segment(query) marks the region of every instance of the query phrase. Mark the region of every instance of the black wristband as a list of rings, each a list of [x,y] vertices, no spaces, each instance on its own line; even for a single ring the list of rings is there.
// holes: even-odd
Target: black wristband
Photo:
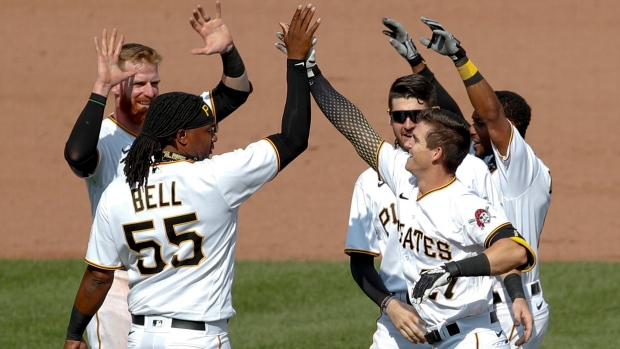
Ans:
[[[316,65],[311,68],[311,69],[314,75],[314,76],[309,78],[310,85],[312,85],[313,80],[314,80],[319,76],[322,74],[319,68],[318,69],[318,65]]]
[[[74,305],[73,307],[70,320],[67,330],[66,337],[67,340],[73,340],[78,341],[83,338],[83,334],[87,326],[92,319],[93,315],[89,316],[80,312]]]
[[[454,54],[449,56],[453,61],[455,65],[462,59],[465,57],[466,57],[466,52],[462,47],[458,46],[459,48],[459,50],[455,53]]]
[[[525,299],[525,294],[523,290],[521,274],[517,273],[513,273],[506,276],[503,281],[504,286],[513,303],[517,298],[521,298]]]
[[[491,270],[490,263],[485,253],[481,253],[473,257],[468,258],[454,262],[446,263],[448,269],[453,277],[463,276],[467,277],[472,276],[490,276]],[[448,264],[450,264],[453,263],[458,267],[459,275],[453,275]]]
[[[245,71],[245,67],[243,62],[235,46],[228,52],[221,54],[223,67],[223,74],[227,76],[232,78],[236,78],[242,76]]]
[[[409,60],[407,60],[411,67],[417,66],[418,65],[424,62],[424,60],[422,56],[418,53],[413,59]]]

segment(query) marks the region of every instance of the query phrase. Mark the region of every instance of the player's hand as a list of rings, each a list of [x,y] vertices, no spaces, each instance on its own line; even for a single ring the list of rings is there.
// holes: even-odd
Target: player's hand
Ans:
[[[523,298],[516,298],[513,302],[512,310],[514,315],[513,321],[515,326],[523,325],[523,334],[515,344],[517,346],[521,345],[528,342],[532,334],[534,321],[533,316],[530,309],[527,301]]]
[[[307,70],[308,79],[314,77],[314,73],[312,69],[316,64],[316,52],[314,46],[318,39],[315,37],[313,37],[312,42],[312,47],[309,52],[306,58],[305,63]],[[284,34],[281,32],[276,32],[276,37],[282,42],[278,42],[274,45],[278,50],[287,55],[287,51],[286,46],[284,43]],[[290,26],[286,23],[287,27]]]
[[[107,38],[107,30],[104,28],[102,35],[101,41],[95,36],[95,45],[97,56],[98,67],[97,76],[97,84],[104,88],[109,89],[101,95],[106,95],[111,87],[137,74],[136,66],[131,64],[126,65],[126,71],[124,71],[118,66],[119,57],[124,41],[124,37],[122,34],[116,44],[117,30],[113,29],[110,39]]]
[[[78,341],[72,340],[66,340],[63,348],[66,349],[88,349],[88,346],[82,337],[82,340]]]
[[[415,284],[410,297],[416,304],[420,304],[429,297],[430,293],[436,288],[448,284],[452,279],[450,273],[445,265],[425,271],[421,273],[419,281]]]
[[[466,56],[466,51],[461,46],[459,41],[438,22],[434,20],[425,17],[421,17],[422,22],[428,26],[432,30],[433,34],[430,39],[423,37],[420,38],[420,42],[428,48],[430,48],[443,55],[449,56],[455,63]]]
[[[385,310],[385,312],[396,329],[402,334],[404,338],[413,343],[424,343],[426,340],[424,335],[427,331],[425,322],[420,317],[418,313],[414,307],[397,299],[393,299],[388,305]]]
[[[315,31],[318,29],[321,20],[320,18],[310,27],[310,23],[315,12],[315,7],[309,4],[303,8],[300,4],[297,9],[289,25],[281,22],[279,23],[282,29],[284,46],[286,47],[286,51],[288,59],[304,60],[308,57],[312,48],[312,41],[316,42],[314,36]]]
[[[193,29],[203,38],[205,46],[202,48],[196,48],[191,50],[191,54],[200,55],[223,54],[233,49],[233,39],[229,30],[221,18],[221,6],[220,1],[216,1],[215,6],[215,18],[211,18],[205,11],[201,5],[198,5],[193,11],[193,16],[189,21]]]
[[[401,24],[401,23],[389,18],[383,18],[381,22],[390,30],[383,30],[382,33],[390,37],[389,41],[399,54],[408,61],[411,66],[414,66],[422,63],[422,58],[413,41],[407,32]]]

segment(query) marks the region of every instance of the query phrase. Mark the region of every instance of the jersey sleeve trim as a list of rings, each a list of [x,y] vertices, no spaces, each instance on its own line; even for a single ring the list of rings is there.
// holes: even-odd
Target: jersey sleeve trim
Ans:
[[[536,255],[531,247],[523,237],[519,236],[510,237],[511,240],[526,248],[528,256],[528,263],[517,268],[516,269],[522,272],[528,272],[532,270],[535,266],[537,262]]]
[[[345,249],[344,251],[346,255],[351,255],[351,253],[356,253],[360,254],[369,255],[373,257],[379,257],[380,255],[380,253],[378,253],[370,251],[355,249]]]
[[[218,121],[216,108],[214,99],[213,98],[213,94],[211,90],[209,90],[209,96],[211,107],[212,110],[215,123],[217,126]]]
[[[90,265],[99,269],[108,270],[123,270],[124,268],[124,266],[104,266],[93,262],[85,258],[85,262]]]
[[[264,138],[264,140],[265,140],[270,143],[270,144],[273,148],[275,152],[277,160],[277,169],[279,173],[281,168],[280,165],[280,155],[276,146],[269,138]]]
[[[380,152],[385,142],[385,140],[381,140],[380,144],[379,145],[376,150],[375,157],[375,163],[376,167],[372,169],[374,169],[377,173],[379,182],[380,181],[383,181],[383,179],[380,173],[380,168],[379,170],[380,162]]]
[[[503,236],[505,232],[509,232],[507,228],[512,228],[512,224],[509,222],[507,222],[503,224],[494,229],[487,237],[484,244],[485,248],[489,248],[494,242],[502,238],[512,237],[514,235],[513,233],[514,229],[510,229],[510,235],[508,236]]]

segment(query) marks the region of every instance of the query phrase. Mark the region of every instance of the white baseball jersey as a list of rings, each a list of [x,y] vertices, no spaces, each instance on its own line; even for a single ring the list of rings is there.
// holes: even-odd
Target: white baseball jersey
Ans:
[[[122,176],[112,182],[102,195],[92,227],[86,257],[87,263],[103,269],[127,269],[129,274],[129,311],[136,315],[156,315],[187,320],[208,322],[231,318],[235,313],[231,301],[231,288],[234,271],[234,255],[237,233],[237,218],[239,206],[278,173],[278,153],[269,141],[262,140],[251,144],[245,149],[222,154],[199,162],[179,161],[160,164],[149,176],[146,188],[131,190]]]
[[[403,274],[400,256],[396,251],[386,252],[388,237],[393,235],[397,237],[402,224],[398,220],[396,197],[392,191],[371,167],[360,175],[355,184],[352,199],[345,248],[345,253],[354,252],[367,254],[377,257],[382,256],[379,274],[387,289],[391,292],[399,292],[408,290]],[[457,177],[480,196],[494,203],[500,202],[491,180],[491,175],[483,161],[469,154],[457,170]]]
[[[402,226],[396,246],[390,244],[389,248],[396,248],[401,256],[403,271],[409,292],[418,280],[421,272],[444,264],[449,261],[471,257],[483,252],[488,238],[501,227],[509,223],[502,210],[496,208],[486,199],[481,198],[477,192],[463,184],[473,171],[463,171],[462,166],[469,166],[465,161],[460,165],[461,175],[457,174],[457,179],[418,198],[418,189],[417,180],[404,168],[409,155],[395,150],[388,145],[383,145],[379,153],[379,170],[382,177],[394,193],[398,193],[397,210]],[[421,316],[430,328],[468,316],[477,315],[489,310],[492,305],[492,277],[463,277],[447,285],[437,288],[432,299],[426,301],[418,307]],[[390,243],[396,239],[390,239]]]
[[[91,205],[91,212],[94,217],[96,208],[102,193],[113,180],[118,177],[124,177],[123,169],[124,165],[121,161],[137,136],[119,124],[112,114],[109,117],[103,120],[99,136],[99,140],[97,145],[98,159],[98,164],[96,170],[92,175],[85,177],[89,198]],[[205,91],[201,95],[204,101],[214,111],[210,91]],[[82,175],[76,172],[78,176],[83,177]]]
[[[549,168],[536,156],[533,150],[525,141],[516,128],[512,125],[512,132],[510,142],[506,156],[502,158],[494,144],[493,148],[497,170],[493,172],[492,178],[500,196],[507,217],[521,234],[538,256],[538,247],[540,237],[551,200],[551,177]],[[539,268],[537,263],[531,271],[522,275],[523,284],[527,284],[539,280]]]

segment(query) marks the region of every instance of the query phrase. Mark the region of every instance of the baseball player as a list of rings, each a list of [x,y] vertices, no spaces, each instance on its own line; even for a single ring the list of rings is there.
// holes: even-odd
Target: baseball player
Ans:
[[[501,210],[496,210],[490,202],[480,197],[455,178],[454,173],[469,150],[469,125],[451,112],[439,109],[427,109],[418,115],[418,122],[403,147],[410,149],[408,154],[385,143],[374,131],[357,108],[333,89],[315,65],[315,78],[312,82],[311,91],[322,111],[340,132],[351,141],[360,156],[379,173],[393,193],[397,195],[397,215],[402,228],[396,239],[388,238],[387,249],[396,240],[396,251],[405,258],[400,262],[410,266],[402,269],[409,285],[429,284],[421,290],[428,296],[433,288],[441,284],[443,295],[442,308],[434,312],[419,306],[418,311],[422,321],[412,321],[403,329],[414,343],[428,341],[435,347],[470,347],[477,342],[482,347],[510,348],[509,344],[492,310],[491,275],[506,272],[517,267],[525,270],[535,263],[534,255],[529,252],[529,247],[507,220]],[[419,275],[413,275],[411,270],[441,267],[444,284],[422,282]],[[466,287],[453,292],[446,281],[465,276],[480,276],[465,279],[464,283],[476,288],[471,291]],[[458,269],[445,270],[444,262],[456,260],[455,256],[466,258],[448,266],[459,265]],[[386,309],[399,300],[391,296],[381,305]],[[439,221],[434,229],[427,221],[433,222],[431,213],[437,213]],[[414,249],[408,253],[428,254],[426,258],[410,256],[405,249]],[[430,121],[426,128],[419,126],[426,116]],[[435,143],[427,143],[426,133],[434,129],[429,138]],[[411,290],[410,299],[418,299],[418,293]],[[423,197],[432,204],[422,206]],[[476,305],[463,307],[471,301]],[[485,247],[489,247],[488,252],[482,253]],[[475,221],[479,216],[480,225]]]
[[[102,192],[115,177],[122,176],[121,159],[142,128],[144,117],[153,99],[158,96],[160,79],[157,67],[163,58],[152,48],[139,44],[124,44],[124,37],[120,36],[118,43],[116,30],[112,31],[109,41],[105,29],[101,41],[95,37],[98,65],[98,75],[89,100],[75,124],[65,148],[65,158],[74,172],[86,181],[93,217]],[[195,9],[190,24],[203,38],[205,47],[192,50],[193,54],[221,54],[224,69],[221,81],[214,90],[203,92],[202,97],[215,113],[218,123],[246,101],[251,89],[243,62],[233,43],[230,33],[222,20],[220,3],[216,2],[216,16],[212,20],[200,5]],[[92,348],[125,348],[127,335],[131,325],[129,313],[127,309],[128,277],[126,270],[118,270],[115,274],[116,280],[105,302],[87,329],[88,340]],[[111,90],[115,97],[115,112],[107,118],[103,118],[106,99]]]
[[[467,56],[459,41],[436,21],[422,17],[423,22],[433,29],[433,38],[426,38],[420,41],[441,54],[451,56],[464,80],[467,76],[470,83],[465,83],[469,97],[475,110],[472,116],[473,122],[471,130],[474,150],[476,155],[485,159],[493,173],[492,178],[499,192],[506,215],[528,242],[537,255],[539,239],[551,200],[551,178],[549,169],[535,154],[531,147],[523,139],[531,117],[529,107],[523,98],[512,92],[506,91],[494,92],[490,86]],[[496,284],[494,288],[497,309],[503,327],[514,347],[519,347],[523,334],[516,330],[509,312],[516,303],[526,299],[534,317],[534,324],[532,334],[528,342],[522,345],[523,348],[539,348],[545,336],[549,319],[549,307],[544,299],[539,274],[539,269],[537,264],[531,271],[522,275],[521,280],[515,275],[510,275],[514,290],[522,284],[522,291],[517,297]]]
[[[148,110],[142,131],[130,148],[124,161],[124,177],[116,178],[103,193],[96,211],[86,256],[88,265],[76,298],[67,332],[66,348],[78,348],[85,343],[81,336],[88,322],[103,301],[112,283],[114,270],[125,269],[129,271],[130,287],[128,301],[132,322],[127,346],[134,348],[167,348],[176,347],[231,348],[226,328],[228,319],[235,314],[231,299],[231,288],[234,271],[234,250],[237,233],[237,218],[239,206],[307,148],[310,125],[310,93],[304,60],[311,46],[312,37],[321,22],[311,23],[316,8],[298,6],[289,28],[283,27],[288,48],[287,73],[287,95],[282,122],[282,133],[269,136],[242,149],[212,157],[213,146],[217,139],[217,127],[215,115],[203,98],[182,92],[165,93],[155,99]]]
[[[398,329],[405,328],[402,318],[416,311],[407,302],[407,285],[401,269],[402,264],[396,250],[386,251],[388,238],[397,238],[401,226],[396,211],[397,198],[371,167],[361,174],[355,183],[351,206],[345,251],[350,257],[350,265],[353,277],[364,292],[380,307],[383,301],[394,295],[398,301],[390,301],[389,314],[386,306],[377,322],[377,329],[374,334],[371,348],[430,348],[429,344],[420,343],[412,345],[405,330],[400,334]],[[443,109],[450,110],[462,116],[457,104],[434,77],[401,24],[392,19],[384,18],[382,23],[389,29],[383,32],[391,37],[390,42],[397,52],[407,60],[414,74],[397,79],[390,88],[389,97],[390,122],[396,138],[395,146],[400,147],[406,140],[405,136],[413,129],[415,116],[400,112],[401,104],[415,101],[411,107],[405,107],[416,112],[439,104]],[[479,189],[483,197],[497,200],[489,173],[482,168],[482,164],[468,156],[465,161],[470,163],[460,166],[457,175],[460,179],[472,181],[468,186]],[[382,256],[378,274],[374,267],[374,257]]]

